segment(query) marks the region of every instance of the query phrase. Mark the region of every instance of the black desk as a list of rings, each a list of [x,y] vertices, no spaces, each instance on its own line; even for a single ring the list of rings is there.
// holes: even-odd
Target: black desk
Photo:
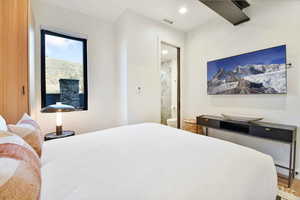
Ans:
[[[225,120],[224,118],[216,116],[203,115],[198,117],[197,118],[197,124],[205,127],[205,133],[208,137],[208,128],[212,128],[217,129],[229,131],[241,134],[273,140],[280,142],[287,143],[290,145],[289,166],[284,166],[276,164],[275,166],[283,169],[288,170],[289,174],[288,179],[288,185],[290,188],[293,178],[295,177],[296,149],[296,141],[297,127],[295,126],[286,125],[270,123],[262,122],[253,122],[249,123],[245,122],[233,121]]]

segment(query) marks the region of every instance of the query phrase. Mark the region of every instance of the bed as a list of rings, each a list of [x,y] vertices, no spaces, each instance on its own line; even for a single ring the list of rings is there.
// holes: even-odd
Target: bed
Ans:
[[[57,140],[53,140],[45,143],[43,148],[42,165],[42,187],[41,200],[162,200],[275,200],[277,191],[277,179],[276,172],[272,158],[269,156],[251,149],[209,137],[198,135],[157,124],[148,123],[144,124],[125,126]]]

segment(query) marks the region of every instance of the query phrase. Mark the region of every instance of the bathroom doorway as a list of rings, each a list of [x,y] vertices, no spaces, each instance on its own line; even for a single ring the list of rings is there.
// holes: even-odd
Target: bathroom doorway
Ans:
[[[180,48],[176,46],[169,44],[165,42],[161,42],[161,52],[160,71],[161,93],[161,123],[175,128],[180,128]]]

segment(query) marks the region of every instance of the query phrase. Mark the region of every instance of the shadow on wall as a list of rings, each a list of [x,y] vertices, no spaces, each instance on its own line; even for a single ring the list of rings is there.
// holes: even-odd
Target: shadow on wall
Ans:
[[[236,108],[245,108],[258,109],[279,110],[286,110],[287,108],[287,96],[285,95],[210,95],[212,96],[208,96],[210,104],[213,106],[218,107],[224,107],[228,108],[229,104],[235,107]]]

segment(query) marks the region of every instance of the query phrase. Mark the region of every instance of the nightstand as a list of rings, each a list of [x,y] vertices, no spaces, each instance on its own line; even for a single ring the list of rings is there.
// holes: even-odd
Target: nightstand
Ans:
[[[44,140],[47,141],[57,139],[63,138],[70,137],[75,135],[75,132],[73,131],[63,131],[61,135],[56,135],[56,132],[47,134],[45,135]]]
[[[198,134],[204,134],[203,131],[203,127],[199,125],[197,125],[197,123],[195,119],[184,119],[183,122],[183,130],[184,130]]]

